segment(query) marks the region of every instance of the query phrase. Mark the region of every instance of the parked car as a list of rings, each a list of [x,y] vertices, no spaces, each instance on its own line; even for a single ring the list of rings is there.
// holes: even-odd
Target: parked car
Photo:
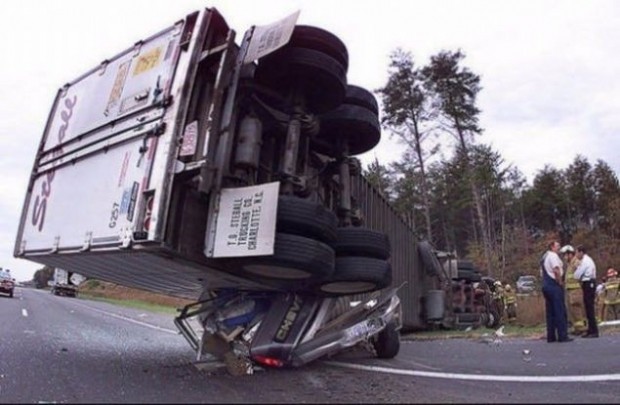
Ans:
[[[8,294],[12,299],[14,291],[15,283],[14,279],[9,275],[11,274],[7,274],[4,272],[0,272],[0,292],[3,293]]]
[[[516,283],[517,293],[526,294],[534,292],[536,290],[537,280],[535,276],[531,275],[526,275],[519,277]]]

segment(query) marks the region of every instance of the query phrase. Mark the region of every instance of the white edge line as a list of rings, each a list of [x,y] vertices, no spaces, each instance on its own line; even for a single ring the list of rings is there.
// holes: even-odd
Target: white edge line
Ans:
[[[379,372],[393,374],[434,378],[470,380],[477,381],[519,382],[589,382],[612,381],[620,381],[620,374],[581,375],[575,376],[516,376],[486,375],[451,373],[432,372],[390,368],[385,367],[364,365],[347,363],[332,361],[323,361],[323,363],[328,365],[352,369]]]
[[[95,312],[98,312],[112,317],[143,326],[156,330],[173,334],[178,334],[178,332],[170,329],[164,328],[140,321],[127,317],[102,310],[91,307],[87,305],[74,303],[75,304],[79,305]]]
[[[483,375],[452,373],[447,373],[398,369],[376,366],[372,366],[332,361],[323,361],[323,363],[328,365],[345,368],[394,374],[433,378],[471,380],[478,381],[519,382],[589,382],[612,381],[620,381],[620,374],[583,375],[577,376],[511,376]],[[97,309],[82,304],[78,304],[91,310],[103,314],[156,330],[173,334],[178,334],[178,332],[170,329],[160,327],[136,320],[120,315]],[[27,316],[26,310],[22,308],[22,313]]]

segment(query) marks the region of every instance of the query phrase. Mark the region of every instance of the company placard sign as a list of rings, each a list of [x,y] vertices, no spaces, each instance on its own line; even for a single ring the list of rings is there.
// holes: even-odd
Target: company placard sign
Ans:
[[[216,226],[215,240],[212,257],[232,257],[272,255],[274,251],[278,196],[279,192],[279,181],[255,186],[223,189],[220,195]]]
[[[300,10],[289,16],[274,23],[268,25],[255,27],[243,63],[249,63],[262,57],[274,51],[287,44],[290,39],[300,13]]]

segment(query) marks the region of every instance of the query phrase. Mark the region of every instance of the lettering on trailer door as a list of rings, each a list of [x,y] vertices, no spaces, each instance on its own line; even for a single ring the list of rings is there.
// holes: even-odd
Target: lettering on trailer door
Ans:
[[[45,217],[48,199],[51,195],[52,191],[52,185],[55,173],[55,168],[46,173],[40,189],[38,195],[35,197],[31,221],[33,226],[35,226],[40,233],[42,231],[45,221]],[[77,96],[65,99],[64,104],[64,109],[61,111],[60,116],[62,124],[61,124],[57,133],[57,137],[58,145],[61,145],[66,135],[73,112],[74,108],[77,103]],[[51,153],[54,158],[61,155],[64,149],[60,146]]]

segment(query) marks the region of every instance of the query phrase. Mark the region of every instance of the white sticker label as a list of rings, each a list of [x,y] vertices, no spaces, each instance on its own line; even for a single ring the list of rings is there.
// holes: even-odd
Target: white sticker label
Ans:
[[[266,55],[274,51],[287,44],[290,39],[298,18],[300,11],[297,11],[289,16],[274,23],[264,26],[255,26],[246,55],[244,59],[244,64],[249,63]]]
[[[279,186],[279,182],[275,182],[261,185],[239,188],[222,189],[220,198],[216,229],[213,257],[232,257],[273,255],[274,251],[275,235]]]
[[[70,278],[71,283],[77,286],[78,286],[83,282],[86,280],[86,279],[87,278],[82,275],[77,273],[73,273]]]
[[[191,156],[195,154],[197,142],[198,125],[198,121],[194,121],[187,125],[184,131],[182,143],[180,152],[178,156]]]

